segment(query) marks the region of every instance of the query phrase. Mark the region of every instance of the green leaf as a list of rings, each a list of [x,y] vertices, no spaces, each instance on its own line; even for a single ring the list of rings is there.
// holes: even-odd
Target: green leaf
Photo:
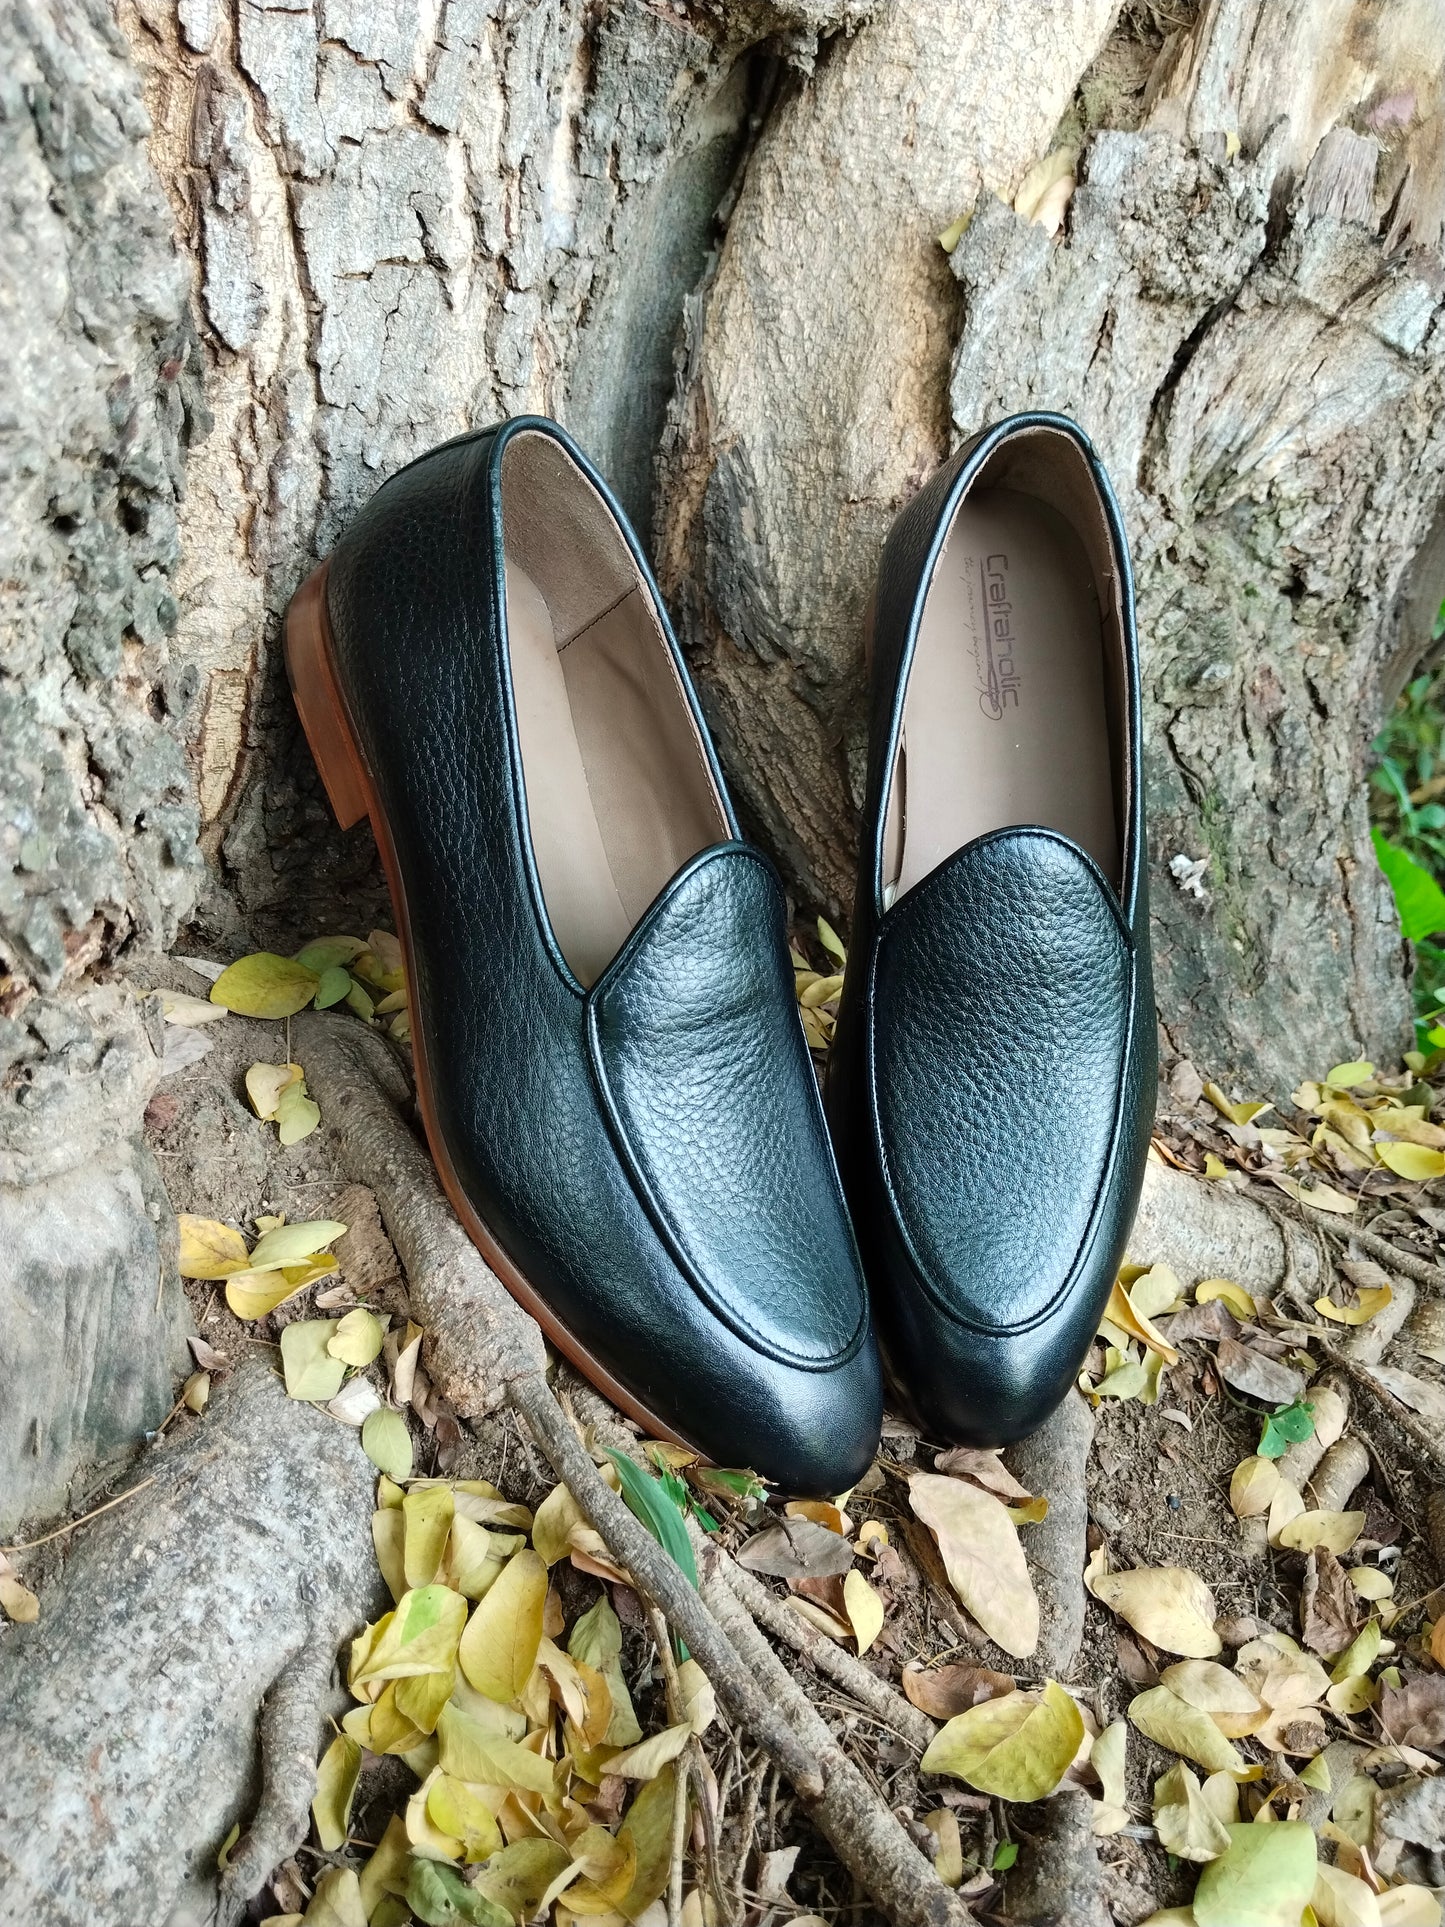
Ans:
[[[624,1453],[608,1447],[608,1455],[616,1468],[627,1505],[658,1541],[696,1589],[698,1582],[697,1568],[683,1513],[660,1482],[649,1475]],[[689,1656],[686,1646],[677,1639],[678,1658],[685,1661]]]
[[[415,1915],[429,1927],[450,1927],[457,1922],[473,1923],[475,1927],[513,1927],[512,1916],[442,1863],[414,1856],[408,1875],[405,1899]]]
[[[413,1447],[408,1427],[400,1413],[384,1407],[369,1413],[361,1428],[361,1445],[368,1458],[384,1473],[400,1483],[410,1477],[413,1466]]]
[[[1297,1927],[1314,1890],[1317,1874],[1317,1856],[1313,1829],[1301,1822],[1280,1821],[1270,1824],[1247,1823],[1229,1825],[1230,1845],[1224,1854],[1204,1865],[1192,1903],[1197,1927],[1280,1927]]]
[[[295,1264],[314,1255],[343,1234],[347,1228],[341,1221],[316,1220],[278,1226],[264,1234],[253,1248],[248,1263],[249,1270],[265,1270]]]
[[[326,968],[321,973],[314,1000],[316,1009],[329,1008],[347,997],[352,986],[352,980],[348,972],[337,964]]]
[[[256,1018],[280,1019],[297,1013],[312,1001],[320,982],[320,975],[298,962],[265,951],[241,958],[222,972],[211,988],[210,1001],[234,1012]]]
[[[334,967],[348,964],[366,949],[365,941],[351,936],[332,936],[314,940],[297,953],[296,961],[311,971],[322,974]]]
[[[360,983],[352,979],[345,1000],[348,1008],[365,1021],[370,1022],[374,1015],[375,1008],[374,1001]]]
[[[319,1106],[306,1094],[304,1080],[289,1084],[281,1093],[274,1113],[280,1144],[288,1146],[300,1141],[317,1128],[321,1116]]]
[[[762,1499],[766,1498],[766,1488],[762,1480],[752,1471],[700,1466],[693,1466],[689,1474],[704,1491],[721,1494],[742,1501],[753,1498]]]
[[[1390,841],[1375,827],[1372,837],[1379,864],[1391,886],[1400,920],[1402,934],[1413,943],[1445,931],[1445,893],[1432,875],[1400,846]]]
[[[997,1844],[991,1864],[993,1871],[1005,1871],[1013,1867],[1018,1858],[1018,1843],[1013,1841],[1004,1841]]]
[[[1313,1404],[1302,1399],[1288,1406],[1282,1407],[1265,1421],[1258,1450],[1258,1456],[1268,1459],[1281,1458],[1289,1445],[1308,1439],[1314,1432]]]
[[[327,1345],[336,1332],[338,1320],[298,1320],[284,1327],[281,1334],[281,1352],[287,1393],[291,1398],[306,1401],[324,1401],[334,1397],[340,1388],[347,1369],[344,1361],[328,1355]]]

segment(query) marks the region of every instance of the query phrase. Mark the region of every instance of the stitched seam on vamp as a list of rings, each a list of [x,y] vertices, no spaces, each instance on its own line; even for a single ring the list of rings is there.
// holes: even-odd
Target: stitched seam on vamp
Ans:
[[[620,1159],[631,1180],[646,1215],[675,1265],[706,1309],[753,1349],[797,1369],[813,1372],[829,1371],[847,1363],[856,1355],[866,1334],[868,1320],[866,1299],[862,1302],[858,1321],[847,1342],[825,1357],[801,1354],[757,1332],[720,1301],[685,1248],[659,1198],[649,1174],[626,1129],[610,1085],[598,1025],[598,1004],[589,1001],[587,1012],[589,1050],[604,1109]]]

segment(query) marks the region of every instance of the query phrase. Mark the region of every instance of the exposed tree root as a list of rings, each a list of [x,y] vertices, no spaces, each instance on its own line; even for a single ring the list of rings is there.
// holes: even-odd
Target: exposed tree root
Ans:
[[[1029,1667],[1040,1676],[1066,1681],[1074,1668],[1083,1636],[1086,1606],[1082,1576],[1087,1558],[1086,1535],[1088,1522],[1087,1467],[1094,1434],[1094,1415],[1081,1394],[1072,1391],[1041,1431],[1010,1449],[1007,1456],[1011,1471],[1033,1492],[1048,1496],[1048,1516],[1028,1529],[1023,1541],[1040,1606],[1040,1641]]]
[[[1311,1300],[1329,1284],[1329,1259],[1312,1227],[1299,1223],[1232,1184],[1212,1183],[1152,1160],[1146,1167],[1142,1199],[1130,1242],[1130,1255],[1144,1261],[1168,1263],[1187,1285],[1212,1275],[1235,1278],[1254,1292],[1276,1293],[1294,1285]]]
[[[1011,1880],[1009,1890],[1009,1917],[1036,1927],[1112,1927],[1113,1916],[1104,1898],[1103,1875],[1092,1830],[1093,1802],[1086,1793],[1076,1790],[1059,1793],[1049,1802],[1047,1830],[1033,1841],[1033,1848]]]
[[[788,1609],[786,1601],[720,1549],[711,1546],[711,1555],[720,1562],[729,1586],[756,1623],[773,1638],[791,1648],[921,1753],[935,1734],[935,1724],[877,1674],[818,1629]],[[630,1452],[634,1447],[633,1437],[618,1421],[614,1411],[591,1386],[569,1374],[568,1396],[576,1411],[602,1442]]]
[[[334,1677],[335,1656],[322,1634],[309,1637],[266,1695],[258,1724],[263,1781],[261,1800],[247,1830],[232,1851],[221,1879],[216,1922],[229,1921],[261,1886],[271,1872],[305,1838],[316,1784],[316,1767],[323,1703]]]
[[[771,1635],[792,1648],[921,1753],[934,1736],[936,1726],[897,1691],[821,1631],[807,1623],[761,1581],[725,1555],[718,1555],[727,1584],[757,1624]]]
[[[244,1820],[256,1794],[255,1756],[248,1742],[260,1704],[267,1763],[254,1852],[244,1847],[227,1893],[236,1895],[254,1870],[254,1885],[301,1838],[314,1782],[317,1703],[342,1641],[379,1607],[380,1581],[368,1530],[374,1476],[353,1431],[289,1398],[262,1353],[217,1384],[203,1424],[146,1456],[156,1484],[75,1534],[59,1581],[43,1589],[43,1615],[35,1625],[10,1629],[0,1650],[0,1701],[6,1708],[6,1758],[0,1777],[0,1918],[34,1927],[91,1927],[97,1922],[194,1923],[214,1913],[216,1855],[233,1823]]]

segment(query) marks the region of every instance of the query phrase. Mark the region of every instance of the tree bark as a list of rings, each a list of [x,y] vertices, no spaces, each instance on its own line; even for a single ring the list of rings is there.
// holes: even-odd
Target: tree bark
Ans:
[[[1077,8],[1027,63],[1007,44],[1003,11],[961,31],[925,4],[904,5],[833,52],[817,83],[783,102],[761,137],[710,288],[688,315],[688,362],[665,453],[659,532],[665,576],[702,675],[731,775],[802,892],[834,911],[848,904],[860,765],[861,612],[887,520],[949,443],[1013,408],[1073,411],[1095,437],[1118,486],[1135,547],[1143,637],[1157,981],[1165,1047],[1272,1093],[1342,1048],[1389,1058],[1405,1040],[1404,967],[1394,912],[1368,846],[1364,779],[1369,738],[1429,634],[1417,625],[1441,594],[1438,546],[1430,541],[1445,478],[1440,329],[1442,45],[1427,0],[1379,11],[1332,0],[1328,27],[1295,0],[1214,0],[1164,48],[1143,92],[1120,91],[1105,60],[1063,114],[1108,19]],[[1078,191],[1057,237],[1006,204],[1027,167],[1053,145],[1080,147]],[[949,103],[900,168],[901,97]],[[932,234],[971,211],[946,282]],[[955,337],[948,408],[941,405],[945,344]],[[1203,859],[1202,893],[1187,887],[1188,866]]]
[[[177,1446],[156,1448],[140,1468],[156,1484],[80,1532],[35,1626],[12,1629],[0,1652],[6,1770],[0,1778],[0,1913],[34,1927],[76,1927],[89,1922],[200,1923],[212,1915],[218,1853],[232,1824],[247,1825],[259,1791],[253,1731],[262,1701],[298,1654],[317,1654],[329,1680],[342,1642],[378,1609],[379,1580],[369,1531],[374,1473],[353,1431],[288,1396],[268,1363],[252,1359],[218,1387],[204,1422]],[[308,1747],[321,1740],[319,1698]]]

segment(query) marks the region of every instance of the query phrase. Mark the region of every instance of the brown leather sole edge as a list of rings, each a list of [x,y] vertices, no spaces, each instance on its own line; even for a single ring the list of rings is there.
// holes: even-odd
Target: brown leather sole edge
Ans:
[[[322,562],[298,588],[287,607],[284,628],[284,657],[298,713],[327,796],[342,830],[368,816],[382,860],[403,952],[409,996],[413,999],[411,1035],[418,1103],[432,1160],[459,1221],[505,1288],[539,1324],[546,1337],[598,1390],[657,1439],[697,1449],[640,1403],[576,1340],[514,1264],[467,1199],[452,1164],[433,1107],[424,1036],[415,1006],[417,980],[406,899],[391,833],[350,720],[336,672],[326,599],[327,562]]]

